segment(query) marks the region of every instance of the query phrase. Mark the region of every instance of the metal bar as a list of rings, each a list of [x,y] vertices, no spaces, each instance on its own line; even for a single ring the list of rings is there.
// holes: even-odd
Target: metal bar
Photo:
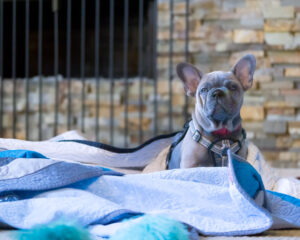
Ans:
[[[29,137],[29,41],[30,21],[29,23],[30,15],[30,5],[29,0],[26,0],[25,13],[25,80],[26,96],[25,123],[26,138],[28,141]]]
[[[169,33],[170,31],[169,39],[170,43],[169,41],[169,131],[171,132],[173,129],[172,113],[173,111],[172,106],[172,102],[173,94],[172,89],[173,71],[173,39],[174,21],[174,1],[172,0],[170,0],[170,26]]]
[[[81,112],[81,131],[84,132],[85,132],[85,128],[84,123],[85,119],[85,0],[81,0],[81,70],[80,70],[82,86],[81,101],[82,105],[81,106],[82,111]]]
[[[67,91],[68,101],[67,120],[67,129],[70,130],[71,128],[71,106],[72,102],[71,89],[71,79],[70,75],[71,71],[71,29],[71,12],[72,4],[71,6],[72,1],[70,0],[68,0],[67,5],[67,28],[66,47],[66,75],[68,83]]]
[[[114,0],[110,0],[110,9],[109,28],[109,44],[110,42],[109,49],[109,69],[110,89],[110,142],[113,146],[114,142],[114,79],[113,75],[114,65],[114,56],[113,58],[114,50]]]
[[[39,5],[38,24],[38,66],[39,86],[39,115],[38,120],[39,136],[39,140],[42,140],[42,109],[43,105],[42,100],[43,91],[42,72],[42,45],[43,25],[43,0],[39,0]]]
[[[16,23],[16,0],[13,0],[12,13],[12,55],[12,71],[13,89],[13,138],[16,138],[16,97]]]
[[[55,85],[55,110],[54,129],[54,136],[57,135],[58,121],[58,115],[59,97],[59,85],[58,81],[59,67],[59,41],[58,22],[59,18],[58,11],[58,0],[55,0],[54,13],[54,65]]]
[[[123,44],[124,48],[123,61],[123,73],[125,85],[125,110],[124,108],[125,124],[124,142],[124,146],[127,147],[128,147],[128,100],[129,96],[128,91],[128,26],[129,6],[129,0],[125,0],[124,17],[124,40]]]
[[[141,143],[143,140],[143,93],[143,2],[144,4],[143,0],[139,0],[139,30],[138,51],[139,63],[138,67],[139,83],[139,142]]]
[[[3,0],[0,0],[0,137],[4,137],[3,130],[3,112],[4,114],[3,107],[3,96],[4,92],[3,87],[3,12],[4,14],[3,7]]]
[[[158,123],[157,118],[158,114],[157,95],[157,0],[154,0],[153,7],[153,72],[154,90],[154,136],[156,136],[158,131]]]
[[[186,4],[185,19],[185,27],[186,25],[185,32],[185,62],[189,62],[189,0],[186,0]],[[185,95],[184,113],[185,122],[189,121],[188,120],[188,111],[189,99],[187,95]]]
[[[99,141],[99,95],[100,97],[99,88],[100,83],[99,72],[99,42],[100,18],[100,0],[95,0],[95,70],[96,90],[96,111],[95,124],[96,128],[95,135],[96,141]]]

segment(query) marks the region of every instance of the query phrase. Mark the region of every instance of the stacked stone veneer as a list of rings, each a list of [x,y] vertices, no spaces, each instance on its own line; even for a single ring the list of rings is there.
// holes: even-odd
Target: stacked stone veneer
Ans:
[[[216,70],[229,70],[237,59],[247,53],[255,54],[257,61],[257,69],[255,73],[253,88],[246,94],[244,106],[242,110],[243,125],[247,132],[250,139],[257,144],[267,158],[274,166],[300,167],[300,0],[190,0],[189,41],[189,61],[197,66],[204,72]],[[168,73],[169,55],[169,32],[170,20],[169,1],[160,0],[158,6],[158,110],[157,120],[159,133],[167,132],[169,128],[168,110],[169,100]],[[174,26],[173,43],[174,55],[173,60],[174,64],[184,60],[185,38],[185,1],[176,0],[174,4]],[[133,145],[138,144],[139,116],[139,79],[130,79],[129,98],[129,132],[128,141]],[[54,85],[53,78],[44,78],[43,127],[43,139],[53,136],[54,116]],[[122,146],[124,142],[124,101],[125,91],[123,79],[116,80],[114,97],[115,113],[115,138],[114,145]],[[144,79],[143,99],[144,103],[142,128],[144,132],[144,139],[153,136],[154,116],[154,86],[153,81]],[[109,144],[110,90],[110,82],[101,78],[100,91],[100,140]],[[95,135],[96,91],[94,79],[87,79],[86,86],[86,110],[85,119],[86,133],[89,138],[93,139]],[[173,124],[174,130],[180,129],[184,121],[183,111],[184,101],[184,94],[181,84],[178,79],[174,76],[172,101],[173,111]],[[38,118],[38,86],[37,79],[30,79],[30,139],[36,140],[38,136],[37,126]],[[82,86],[79,79],[72,79],[72,128],[80,130],[81,112],[81,92]],[[24,80],[19,80],[17,88],[18,97],[17,106],[17,138],[25,138],[25,103]],[[12,137],[12,84],[10,80],[4,82],[5,98],[4,133],[6,137]],[[67,82],[60,78],[59,91],[59,133],[66,130],[67,114]],[[189,112],[193,110],[193,101],[189,102]]]
[[[154,136],[154,111],[155,87],[153,79],[142,78],[143,90],[143,107],[140,108],[140,78],[129,78],[128,83],[128,133],[127,142],[132,146],[139,144],[140,124],[140,118],[139,111],[142,110],[142,122],[143,140],[146,140]],[[42,139],[48,139],[54,136],[55,111],[55,77],[43,77],[42,112]],[[114,140],[113,144],[117,146],[124,146],[125,140],[124,136],[125,130],[125,96],[126,91],[124,79],[115,79],[113,103],[114,107]],[[107,143],[111,143],[110,136],[111,97],[110,96],[111,84],[109,80],[101,78],[99,85],[99,138],[101,142]],[[95,140],[96,136],[96,80],[88,77],[85,81],[85,99],[84,103],[85,107],[84,122],[85,129],[84,134],[89,139]],[[29,140],[38,140],[39,136],[38,126],[39,116],[39,77],[29,78],[29,109],[28,114],[29,130]],[[158,115],[157,113],[158,134],[169,133],[169,109],[168,81],[159,81],[157,84],[157,97]],[[16,137],[20,139],[26,139],[26,91],[26,83],[24,79],[17,79],[16,84]],[[71,129],[75,129],[81,131],[82,113],[82,84],[81,79],[71,79]],[[3,84],[4,95],[3,136],[11,138],[13,135],[13,83],[11,79],[5,79]],[[58,76],[58,125],[57,134],[67,131],[68,109],[68,81],[61,76]],[[173,85],[173,129],[177,130],[181,129],[184,123],[183,113],[184,97],[183,88],[181,82],[177,81]],[[189,106],[192,107],[192,101]]]
[[[271,161],[277,166],[300,166],[300,24],[300,0],[190,0],[189,43],[190,56],[189,61],[196,65],[204,72],[216,70],[230,70],[237,59],[247,53],[255,54],[257,61],[257,69],[255,73],[253,89],[246,94],[242,115],[248,135],[263,151],[266,158]],[[159,71],[161,79],[166,78],[168,74],[168,53],[170,16],[168,1],[160,1],[159,8],[159,44],[158,48],[160,53],[158,61]],[[176,63],[184,60],[185,34],[185,1],[177,1],[174,5],[174,49],[175,53],[174,62]]]

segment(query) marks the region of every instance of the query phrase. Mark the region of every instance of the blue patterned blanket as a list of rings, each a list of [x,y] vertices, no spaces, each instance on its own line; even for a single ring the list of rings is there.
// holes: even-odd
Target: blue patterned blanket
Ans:
[[[0,201],[0,228],[11,227],[21,229],[28,229],[35,225],[65,219],[75,220],[80,224],[88,227],[92,233],[100,237],[108,237],[124,224],[122,220],[147,214],[162,214],[182,222],[195,229],[200,233],[208,235],[244,235],[260,233],[268,229],[289,228],[300,228],[300,200],[291,196],[266,190],[259,174],[249,163],[229,151],[229,167],[212,167],[170,170],[144,174],[123,174],[101,165],[91,165],[86,163],[104,163],[110,149],[106,149],[103,156],[99,145],[77,140],[60,142],[54,141],[37,143],[22,141],[23,150],[13,150],[8,141],[0,142]],[[121,161],[125,167],[132,161],[145,164],[148,158],[167,145],[173,137],[169,136],[149,143],[155,149],[142,153],[147,146],[134,150],[130,153],[112,152],[110,156],[115,162],[116,167]],[[82,164],[73,160],[80,157]]]

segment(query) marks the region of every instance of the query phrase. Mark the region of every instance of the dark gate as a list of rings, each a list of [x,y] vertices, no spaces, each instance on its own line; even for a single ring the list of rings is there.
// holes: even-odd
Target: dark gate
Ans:
[[[18,98],[17,91],[17,79],[24,80],[25,102],[25,125],[26,139],[29,139],[30,125],[30,101],[29,90],[32,84],[32,78],[37,75],[38,87],[38,140],[44,140],[42,132],[44,108],[47,103],[43,102],[44,86],[43,76],[54,76],[54,91],[55,103],[53,136],[58,133],[59,97],[60,75],[67,83],[67,129],[72,129],[72,78],[79,78],[82,84],[81,95],[81,113],[80,130],[85,132],[87,126],[85,122],[86,108],[86,78],[94,78],[96,90],[95,138],[98,142],[101,130],[99,126],[99,116],[101,79],[105,78],[110,84],[110,143],[114,144],[115,117],[114,110],[115,80],[121,78],[124,83],[125,94],[124,101],[125,128],[124,137],[124,146],[128,146],[128,78],[133,77],[139,77],[139,141],[144,141],[142,124],[143,118],[143,83],[145,78],[152,79],[154,97],[153,106],[154,122],[153,135],[158,135],[157,108],[157,16],[157,0],[34,0],[14,0],[10,1],[0,0],[0,7],[0,136],[4,136],[3,119],[5,113],[3,100],[5,84],[5,79],[11,79],[13,88],[12,95],[12,137],[15,138],[17,130],[16,124],[18,116],[17,111]],[[169,0],[170,16],[169,69],[169,131],[173,131],[172,120],[172,102],[173,58],[174,0]],[[185,59],[188,60],[189,0],[186,0],[186,18]],[[186,98],[185,117],[188,118]]]

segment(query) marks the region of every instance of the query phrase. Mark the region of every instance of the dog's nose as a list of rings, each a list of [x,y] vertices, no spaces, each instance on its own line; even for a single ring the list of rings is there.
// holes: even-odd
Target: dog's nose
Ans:
[[[217,97],[221,97],[225,96],[225,95],[224,91],[220,89],[215,89],[217,90],[214,90],[213,94],[212,92],[212,97],[217,98]]]

